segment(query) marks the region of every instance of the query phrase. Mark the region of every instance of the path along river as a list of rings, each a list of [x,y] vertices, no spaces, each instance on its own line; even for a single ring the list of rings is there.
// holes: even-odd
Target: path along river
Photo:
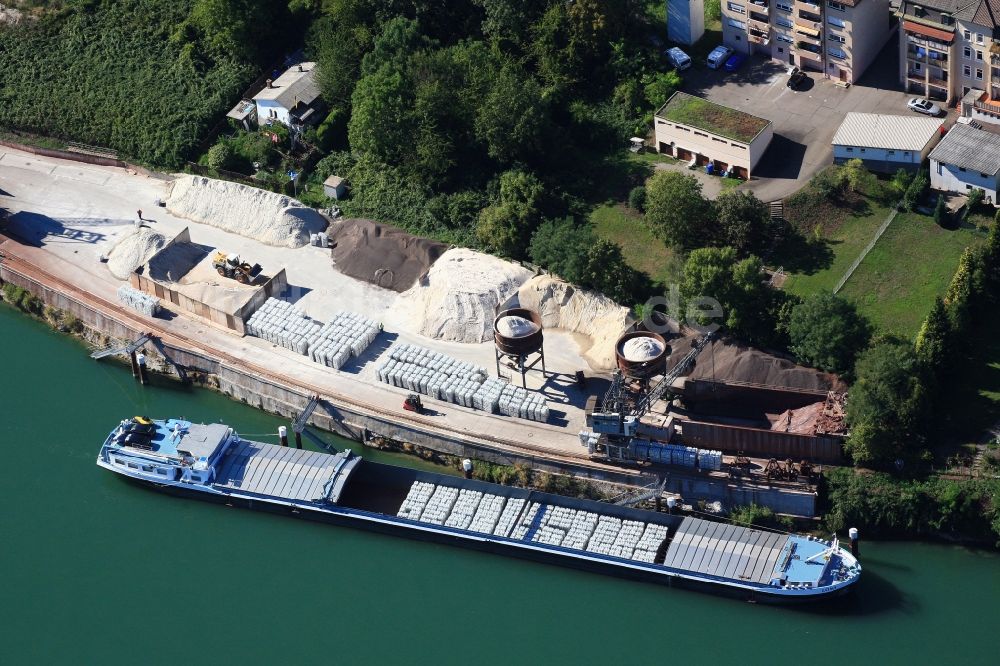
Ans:
[[[93,464],[102,439],[120,419],[136,414],[227,422],[245,434],[274,433],[282,421],[216,394],[160,380],[142,389],[121,364],[90,361],[83,346],[0,304],[0,443],[0,662],[93,664],[202,663],[234,664],[343,663],[487,663],[828,664],[998,664],[996,633],[1000,614],[1000,556],[939,544],[862,542],[864,577],[854,596],[816,609],[772,607],[578,572],[486,554],[169,497],[129,485]]]

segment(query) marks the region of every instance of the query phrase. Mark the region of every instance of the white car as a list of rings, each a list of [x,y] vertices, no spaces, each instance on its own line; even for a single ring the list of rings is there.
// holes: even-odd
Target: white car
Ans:
[[[911,98],[907,104],[908,108],[914,111],[935,117],[940,115],[941,111],[940,107],[926,99],[922,98]]]
[[[733,52],[731,48],[721,45],[715,48],[708,56],[706,61],[709,68],[714,69],[720,69]]]
[[[672,47],[666,51],[666,55],[674,68],[679,71],[689,68],[692,64],[691,58],[681,49],[677,47]]]

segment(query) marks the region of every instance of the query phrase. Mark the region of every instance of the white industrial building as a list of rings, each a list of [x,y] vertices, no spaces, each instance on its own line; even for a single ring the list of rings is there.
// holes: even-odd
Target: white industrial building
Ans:
[[[702,37],[705,31],[704,12],[704,0],[667,0],[667,24],[668,40],[685,45],[692,45]]]
[[[931,165],[930,174],[932,189],[948,192],[965,193],[975,188],[984,189],[986,201],[995,205],[998,201],[997,192],[1000,181],[1000,135],[969,124],[956,123],[930,154]]]
[[[887,173],[894,173],[901,168],[911,172],[917,170],[941,136],[943,124],[940,119],[920,116],[903,116],[849,112],[832,139],[834,163],[841,164],[851,159],[861,159],[869,170]]]

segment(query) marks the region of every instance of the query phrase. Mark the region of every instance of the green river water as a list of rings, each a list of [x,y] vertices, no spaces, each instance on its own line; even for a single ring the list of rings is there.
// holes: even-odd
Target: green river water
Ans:
[[[90,361],[83,346],[0,304],[0,365],[2,369],[0,502],[0,663],[144,664],[149,663],[613,663],[700,664],[705,663],[1000,664],[996,635],[1000,611],[1000,556],[939,544],[862,542],[864,577],[853,597],[812,608],[774,607],[579,572],[498,556],[170,497],[130,485],[93,464],[106,433],[121,419],[137,413],[226,422],[244,434],[275,433],[280,420],[210,392],[159,381],[152,387],[140,388],[123,365]]]

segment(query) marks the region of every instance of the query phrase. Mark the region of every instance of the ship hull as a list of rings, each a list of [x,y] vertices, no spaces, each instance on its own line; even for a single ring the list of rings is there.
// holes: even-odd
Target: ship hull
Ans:
[[[746,601],[781,605],[808,603],[834,598],[849,593],[852,585],[831,592],[790,595],[775,594],[764,590],[750,589],[714,582],[699,580],[624,566],[608,561],[571,557],[563,552],[541,548],[524,548],[507,541],[470,538],[461,534],[421,528],[389,516],[368,517],[351,512],[334,512],[235,495],[217,494],[175,484],[164,484],[112,471],[118,476],[135,485],[184,499],[196,499],[235,508],[243,508],[333,525],[347,527],[420,541],[458,546],[486,553],[515,557],[525,560],[625,579],[714,594]]]

